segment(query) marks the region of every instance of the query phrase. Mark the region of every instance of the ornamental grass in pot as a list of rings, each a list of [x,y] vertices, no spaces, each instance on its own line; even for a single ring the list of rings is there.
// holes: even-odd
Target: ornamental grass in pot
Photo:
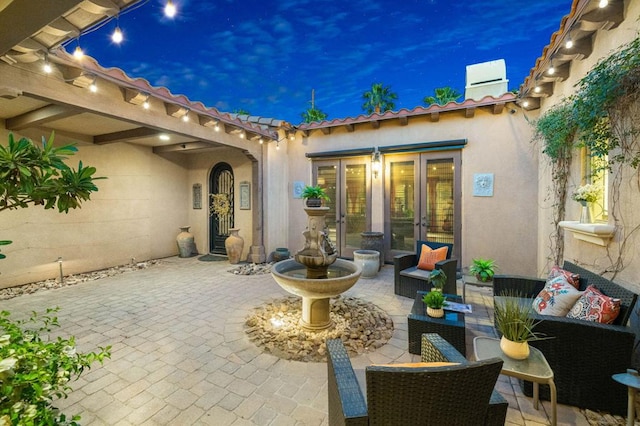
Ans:
[[[495,327],[501,335],[500,347],[505,354],[514,359],[526,359],[529,355],[530,351],[528,342],[532,340],[536,340],[541,337],[533,331],[537,324],[533,316],[533,308],[530,300],[518,297],[515,293],[509,292],[502,295],[505,296],[497,299],[494,307],[495,311]]]

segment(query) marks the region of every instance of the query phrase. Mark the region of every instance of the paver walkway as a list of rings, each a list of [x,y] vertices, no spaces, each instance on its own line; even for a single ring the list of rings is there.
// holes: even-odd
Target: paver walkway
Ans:
[[[226,262],[202,262],[195,259],[167,258],[154,267],[60,289],[40,292],[0,302],[2,308],[15,316],[59,305],[60,335],[76,335],[79,351],[92,351],[98,346],[112,345],[112,358],[101,367],[97,364],[77,382],[72,383],[73,391],[68,399],[58,405],[68,414],[82,414],[82,425],[327,425],[327,393],[326,364],[288,361],[263,353],[247,339],[243,331],[244,320],[253,307],[286,294],[269,275],[239,276],[227,272],[233,267]],[[371,363],[406,362],[415,361],[418,357],[407,353],[407,316],[413,301],[393,294],[393,268],[387,264],[375,279],[362,279],[346,294],[371,301],[388,312],[395,324],[394,338],[377,351],[353,358],[354,367],[362,368]],[[507,425],[548,425],[549,404],[545,400],[542,411],[533,409],[531,399],[521,394],[517,385],[501,375],[498,388],[510,401]],[[491,289],[468,286],[467,298],[474,308],[474,314],[466,317],[468,354],[472,354],[472,340],[475,335],[493,335]],[[558,421],[564,425],[589,425],[577,408],[558,405]]]

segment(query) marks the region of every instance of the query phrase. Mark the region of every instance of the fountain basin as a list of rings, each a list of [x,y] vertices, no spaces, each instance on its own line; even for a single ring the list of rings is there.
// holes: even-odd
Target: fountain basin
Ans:
[[[350,261],[338,259],[327,269],[327,278],[308,278],[306,266],[291,259],[273,264],[272,274],[276,282],[285,290],[302,298],[302,313],[301,324],[305,329],[314,330],[326,329],[332,326],[329,301],[331,297],[335,297],[348,290],[355,284],[360,277],[362,270],[358,265]]]

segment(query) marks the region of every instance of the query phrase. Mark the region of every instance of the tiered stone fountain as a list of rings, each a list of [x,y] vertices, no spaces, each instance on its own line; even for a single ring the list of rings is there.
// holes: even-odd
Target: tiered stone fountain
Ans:
[[[320,330],[330,328],[333,324],[330,315],[330,298],[335,297],[351,288],[358,280],[362,271],[360,267],[354,263],[346,260],[337,259],[337,251],[328,234],[326,226],[326,214],[329,207],[304,207],[308,217],[308,228],[304,231],[305,243],[304,248],[295,254],[294,258],[276,263],[272,268],[272,274],[277,283],[285,290],[302,298],[302,311],[301,326],[308,330]]]

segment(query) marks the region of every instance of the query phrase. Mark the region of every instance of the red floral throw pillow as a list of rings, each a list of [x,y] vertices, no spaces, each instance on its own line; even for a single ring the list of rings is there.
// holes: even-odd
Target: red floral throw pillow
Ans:
[[[603,294],[595,286],[588,286],[587,288],[566,316],[569,318],[579,319],[607,324],[611,324],[617,317],[620,311],[620,300],[612,298]]]
[[[567,281],[564,275],[560,275],[556,277],[548,280],[545,286],[533,301],[533,307],[536,312],[543,315],[560,316],[565,316],[571,310],[575,303],[581,296],[582,292],[578,291],[574,286]]]
[[[435,264],[438,262],[446,259],[449,247],[445,246],[434,250],[425,244],[423,244],[421,250],[419,261],[417,267],[419,269],[430,271],[435,270]]]
[[[552,267],[548,277],[548,280],[552,279],[558,276],[564,276],[569,284],[573,285],[577,289],[579,289],[579,278],[580,278],[579,274],[574,273],[563,269],[556,265]]]

